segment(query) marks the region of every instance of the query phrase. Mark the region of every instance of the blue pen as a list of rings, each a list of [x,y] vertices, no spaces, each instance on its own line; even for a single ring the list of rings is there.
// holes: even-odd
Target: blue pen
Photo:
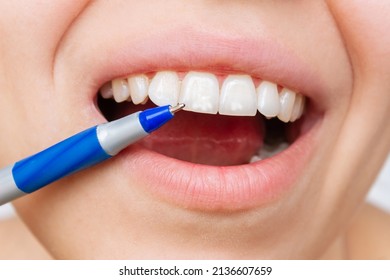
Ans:
[[[176,106],[166,106],[158,107],[135,113],[118,120],[95,126],[62,141],[34,155],[13,164],[0,170],[0,205],[2,205],[24,195],[29,194],[49,184],[66,176],[94,165],[103,161],[115,155],[128,146],[145,137],[173,118],[174,114],[184,108],[185,104],[179,104]]]

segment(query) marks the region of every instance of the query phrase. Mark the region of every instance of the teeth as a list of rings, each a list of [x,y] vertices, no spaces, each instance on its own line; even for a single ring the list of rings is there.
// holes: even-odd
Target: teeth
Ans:
[[[144,102],[148,98],[149,78],[145,75],[139,75],[131,77],[128,78],[128,82],[130,93],[131,98],[134,104],[139,104]]]
[[[293,122],[301,117],[303,113],[306,100],[304,96],[284,87],[279,94],[278,89],[278,85],[268,81],[262,81],[256,89],[251,77],[247,75],[231,75],[227,76],[222,85],[221,90],[219,90],[219,82],[217,78],[214,74],[202,72],[188,72],[181,83],[177,73],[172,71],[161,71],[156,73],[149,83],[149,78],[145,75],[134,75],[127,78],[119,78],[103,85],[99,92],[104,99],[114,98],[116,102],[132,101],[135,104],[145,104],[149,98],[156,106],[171,105],[176,105],[178,102],[186,104],[185,110],[201,113],[229,115],[236,116],[255,116],[258,110],[262,115],[268,118],[278,117],[282,122]]]
[[[273,146],[268,145],[264,145],[260,151],[257,152],[259,153],[253,156],[252,157],[249,162],[252,163],[272,157],[277,154],[285,150],[289,147],[289,144],[284,142],[282,142],[278,144]]]
[[[302,111],[303,103],[303,96],[298,94],[297,94],[295,99],[291,116],[290,121],[293,122],[299,118]]]
[[[298,119],[302,116],[305,108],[306,103],[306,99],[303,95],[302,97],[302,102],[300,110],[298,114]]]
[[[177,105],[179,97],[180,85],[179,78],[176,72],[168,71],[158,72],[152,80],[150,84],[149,91],[149,97],[153,103],[159,106],[170,105]]]
[[[277,117],[282,121],[287,123],[288,121],[289,123],[292,114],[296,93],[291,90],[284,88],[280,94],[280,107],[281,105],[280,111]]]
[[[280,110],[280,103],[277,85],[273,83],[265,81],[264,82],[263,80],[257,89],[258,99],[258,109],[260,113],[269,118],[274,117],[275,117],[279,114]]]
[[[104,84],[100,90],[100,93],[103,98],[106,99],[112,98],[113,96],[112,82],[107,82],[109,83]]]
[[[256,90],[253,82],[251,77],[247,75],[229,75],[225,80],[222,87],[221,92],[219,108],[219,113],[223,115],[253,116],[256,115],[257,109],[257,101]]]
[[[129,88],[126,79],[116,79],[112,81],[113,96],[114,96],[115,101],[119,103],[127,100],[130,96]]]
[[[261,157],[257,156],[259,155],[256,155],[252,156],[249,162],[250,163],[252,163],[257,162],[261,160]]]
[[[189,72],[184,79],[182,83],[180,96],[179,103],[183,103],[186,105],[184,109],[185,110],[202,113],[216,114],[218,112],[219,94],[219,84],[217,79],[215,75],[206,73],[193,72]]]

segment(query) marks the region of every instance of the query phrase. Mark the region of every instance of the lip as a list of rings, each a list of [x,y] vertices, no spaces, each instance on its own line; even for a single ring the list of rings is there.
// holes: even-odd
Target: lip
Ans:
[[[263,35],[255,38],[214,34],[192,28],[181,28],[153,35],[141,40],[125,42],[121,45],[111,46],[103,51],[114,55],[108,59],[95,62],[102,67],[94,68],[92,75],[92,84],[98,86],[90,91],[91,104],[96,100],[96,94],[99,86],[112,79],[135,74],[155,72],[161,70],[185,71],[194,70],[210,71],[217,74],[236,73],[244,73],[263,80],[268,80],[289,88],[309,97],[313,112],[322,112],[327,108],[325,95],[327,88],[308,66],[287,47],[270,36]],[[210,211],[233,211],[246,209],[271,203],[290,191],[304,172],[313,155],[321,122],[317,120],[314,126],[304,133],[286,150],[273,157],[251,164],[229,167],[204,166],[176,160],[143,148],[139,145],[133,145],[118,155],[110,164],[112,169],[118,170],[124,175],[124,183],[132,185],[132,182],[138,182],[138,186],[160,199],[188,209],[194,209]],[[96,117],[102,118],[96,107]]]
[[[121,45],[110,46],[104,49],[104,53],[110,53],[110,58],[94,62],[102,67],[93,70],[92,76],[93,80],[91,84],[101,86],[106,82],[119,77],[124,77],[134,74],[139,74],[155,72],[163,70],[170,70],[179,72],[198,71],[208,71],[218,75],[235,74],[241,73],[250,75],[256,79],[267,80],[300,93],[310,98],[315,108],[322,112],[326,106],[326,98],[327,86],[309,65],[284,44],[271,36],[263,34],[256,38],[225,34],[216,34],[202,30],[198,30],[193,27],[180,27],[173,30],[168,30],[154,34],[148,34],[148,37],[138,39],[134,41],[125,42]],[[98,88],[90,91],[90,98],[95,99]]]
[[[312,156],[316,133],[320,126],[319,121],[310,131],[303,135],[286,150],[270,158],[250,164],[237,166],[208,166],[176,160],[143,148],[139,145],[132,146],[119,155],[118,162],[123,173],[136,182],[142,183],[144,190],[151,193],[157,198],[187,209],[207,211],[236,211],[249,209],[269,204],[291,191],[298,180],[303,174],[305,166],[309,163]]]

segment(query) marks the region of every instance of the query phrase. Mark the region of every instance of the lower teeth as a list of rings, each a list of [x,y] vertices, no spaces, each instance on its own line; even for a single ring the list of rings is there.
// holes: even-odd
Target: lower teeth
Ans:
[[[285,142],[281,142],[276,145],[271,145],[265,144],[262,148],[256,155],[252,156],[252,157],[249,162],[252,163],[257,162],[264,159],[271,157],[285,150],[289,147],[289,144]]]

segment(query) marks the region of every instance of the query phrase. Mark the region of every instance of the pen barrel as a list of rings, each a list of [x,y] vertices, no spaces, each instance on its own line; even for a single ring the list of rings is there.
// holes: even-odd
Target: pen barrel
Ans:
[[[114,156],[127,147],[132,144],[149,135],[145,130],[140,122],[140,118],[141,112],[137,112],[120,119],[103,124],[99,125],[97,129],[97,135],[100,143],[102,147],[108,155]]]
[[[17,187],[15,182],[13,178],[12,172],[13,164],[2,169],[0,169],[0,206],[19,197],[24,195],[25,193],[23,192]]]
[[[147,136],[151,132],[157,129],[172,118],[171,106],[164,106],[156,108],[150,109],[141,112],[137,112],[118,120],[96,126],[79,133],[56,144],[34,155],[20,161],[12,165],[0,170],[0,205],[1,205],[23,195],[31,193],[49,184],[66,176],[99,163],[115,155],[128,146]]]
[[[24,193],[31,193],[61,178],[96,164],[110,157],[101,146],[97,134],[97,127],[92,127],[60,142],[47,149],[20,161],[15,164],[12,169],[13,178],[17,187]]]

